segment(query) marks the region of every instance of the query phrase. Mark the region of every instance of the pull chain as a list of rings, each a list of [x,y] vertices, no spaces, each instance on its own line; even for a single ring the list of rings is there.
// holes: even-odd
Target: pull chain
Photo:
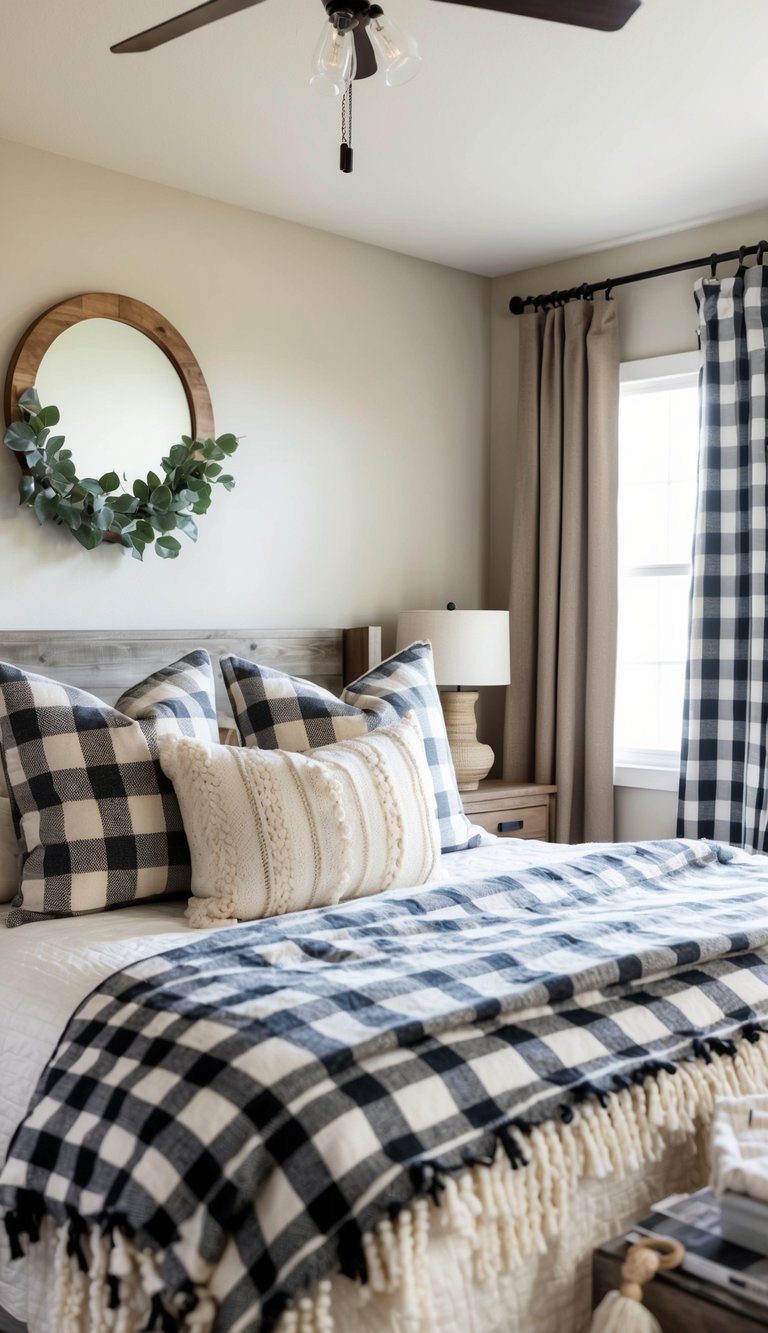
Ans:
[[[341,133],[342,141],[340,147],[340,169],[343,173],[350,174],[353,170],[352,125],[352,108],[353,86],[351,80],[343,94],[341,110]]]

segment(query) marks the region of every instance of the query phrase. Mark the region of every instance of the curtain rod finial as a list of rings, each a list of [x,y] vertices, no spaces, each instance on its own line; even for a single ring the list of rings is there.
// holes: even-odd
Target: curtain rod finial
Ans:
[[[522,297],[516,296],[511,298],[509,304],[509,308],[512,314],[519,315],[524,314],[525,302]]]

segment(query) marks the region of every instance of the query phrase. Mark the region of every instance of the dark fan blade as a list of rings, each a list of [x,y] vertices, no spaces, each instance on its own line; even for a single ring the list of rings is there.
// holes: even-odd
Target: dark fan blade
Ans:
[[[262,0],[206,0],[206,2],[197,6],[115,45],[110,48],[113,53],[134,53],[147,51],[213,22],[258,4]]]
[[[442,2],[455,3],[499,11],[515,15],[525,16],[605,31],[617,31],[623,27],[640,6],[642,0],[442,0]]]
[[[377,67],[374,50],[366,28],[360,21],[354,31],[354,36],[356,52],[356,66],[355,81],[372,76],[377,72]]]

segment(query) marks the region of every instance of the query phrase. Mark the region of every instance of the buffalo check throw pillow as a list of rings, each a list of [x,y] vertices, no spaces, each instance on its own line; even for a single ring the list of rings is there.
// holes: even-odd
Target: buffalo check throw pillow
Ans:
[[[21,886],[7,919],[9,925],[108,909],[164,894],[190,890],[189,851],[173,786],[159,765],[158,742],[162,735],[186,736],[214,742],[218,739],[213,672],[208,652],[197,651],[162,669],[128,691],[112,707],[85,692],[0,662],[0,740],[14,819],[22,854]]]
[[[395,654],[345,688],[339,698],[318,685],[236,657],[221,658],[221,666],[241,739],[246,746],[303,751],[361,736],[382,726],[392,725],[413,709],[420,728],[434,789],[442,852],[458,851],[478,845],[482,837],[464,816],[447,738],[444,717],[435,680],[431,644],[419,641]]]

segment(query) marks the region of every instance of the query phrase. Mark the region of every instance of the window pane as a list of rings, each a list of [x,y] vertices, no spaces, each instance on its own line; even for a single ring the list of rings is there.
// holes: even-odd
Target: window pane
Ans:
[[[670,395],[647,392],[624,392],[620,400],[620,444],[622,473],[627,482],[667,481],[669,474],[669,449],[668,434],[669,407],[667,400]]]
[[[668,564],[690,564],[692,557],[692,546],[695,516],[696,490],[690,479],[671,482],[668,488],[667,520],[668,524],[667,542]]]
[[[641,665],[633,664],[624,664],[618,674],[617,687],[615,733],[616,750],[642,748],[662,748],[657,739],[657,720],[659,708],[659,692],[658,667],[654,664]]]
[[[645,662],[684,662],[686,658],[689,585],[689,575],[648,576],[623,576],[619,586],[619,614],[618,661],[627,665]]]
[[[698,391],[695,386],[675,387],[661,376],[657,381],[623,385],[620,412],[619,477],[619,569],[645,571],[620,575],[616,728],[616,749],[679,751],[682,719],[692,542],[695,512],[698,447]],[[669,566],[685,569],[686,573],[672,573]],[[654,565],[663,567],[655,574]]]

